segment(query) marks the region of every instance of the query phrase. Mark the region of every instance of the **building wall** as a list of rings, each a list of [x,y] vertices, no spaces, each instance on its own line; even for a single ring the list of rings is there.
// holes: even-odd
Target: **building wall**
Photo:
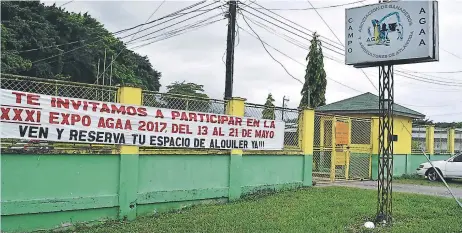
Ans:
[[[395,116],[394,122],[393,133],[398,136],[398,141],[395,141],[393,146],[394,148],[394,153],[397,154],[410,154],[411,152],[412,138],[412,119],[407,117]]]

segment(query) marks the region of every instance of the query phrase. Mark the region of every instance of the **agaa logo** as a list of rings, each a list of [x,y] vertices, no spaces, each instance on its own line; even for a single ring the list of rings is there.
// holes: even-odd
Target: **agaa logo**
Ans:
[[[403,41],[403,24],[402,26],[399,12],[394,11],[386,15],[380,19],[372,19],[371,22],[372,25],[368,28],[368,33],[369,37],[367,39],[367,46],[373,46],[380,45],[389,46],[392,40]]]
[[[405,9],[398,5],[392,4],[384,4],[373,8],[363,17],[359,27],[359,32],[361,36],[359,38],[359,43],[363,51],[370,56],[377,58],[390,58],[399,54],[407,48],[413,36],[412,26],[413,22],[409,13]]]

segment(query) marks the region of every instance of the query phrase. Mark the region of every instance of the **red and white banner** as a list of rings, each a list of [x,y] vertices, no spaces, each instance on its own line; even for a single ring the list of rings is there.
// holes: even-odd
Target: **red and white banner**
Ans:
[[[167,109],[103,102],[72,98],[51,96],[1,89],[1,138],[9,138],[80,143],[132,145],[143,146],[179,148],[241,149],[246,150],[283,150],[284,132],[284,122],[206,113]]]

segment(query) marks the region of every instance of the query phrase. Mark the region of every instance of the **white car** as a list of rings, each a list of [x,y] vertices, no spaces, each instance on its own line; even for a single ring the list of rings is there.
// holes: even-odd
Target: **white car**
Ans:
[[[462,178],[462,154],[458,154],[446,160],[432,161],[434,168],[432,166],[429,162],[423,163],[417,168],[417,173],[418,175],[427,177],[429,181],[436,181],[440,179],[435,169],[439,171],[445,179]]]

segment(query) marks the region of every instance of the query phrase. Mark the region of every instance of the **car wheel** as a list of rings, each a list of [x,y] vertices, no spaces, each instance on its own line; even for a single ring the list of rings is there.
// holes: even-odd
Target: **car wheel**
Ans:
[[[427,176],[428,180],[434,182],[434,181],[438,181],[439,180],[439,176],[436,170],[432,168],[432,169],[429,170]]]

